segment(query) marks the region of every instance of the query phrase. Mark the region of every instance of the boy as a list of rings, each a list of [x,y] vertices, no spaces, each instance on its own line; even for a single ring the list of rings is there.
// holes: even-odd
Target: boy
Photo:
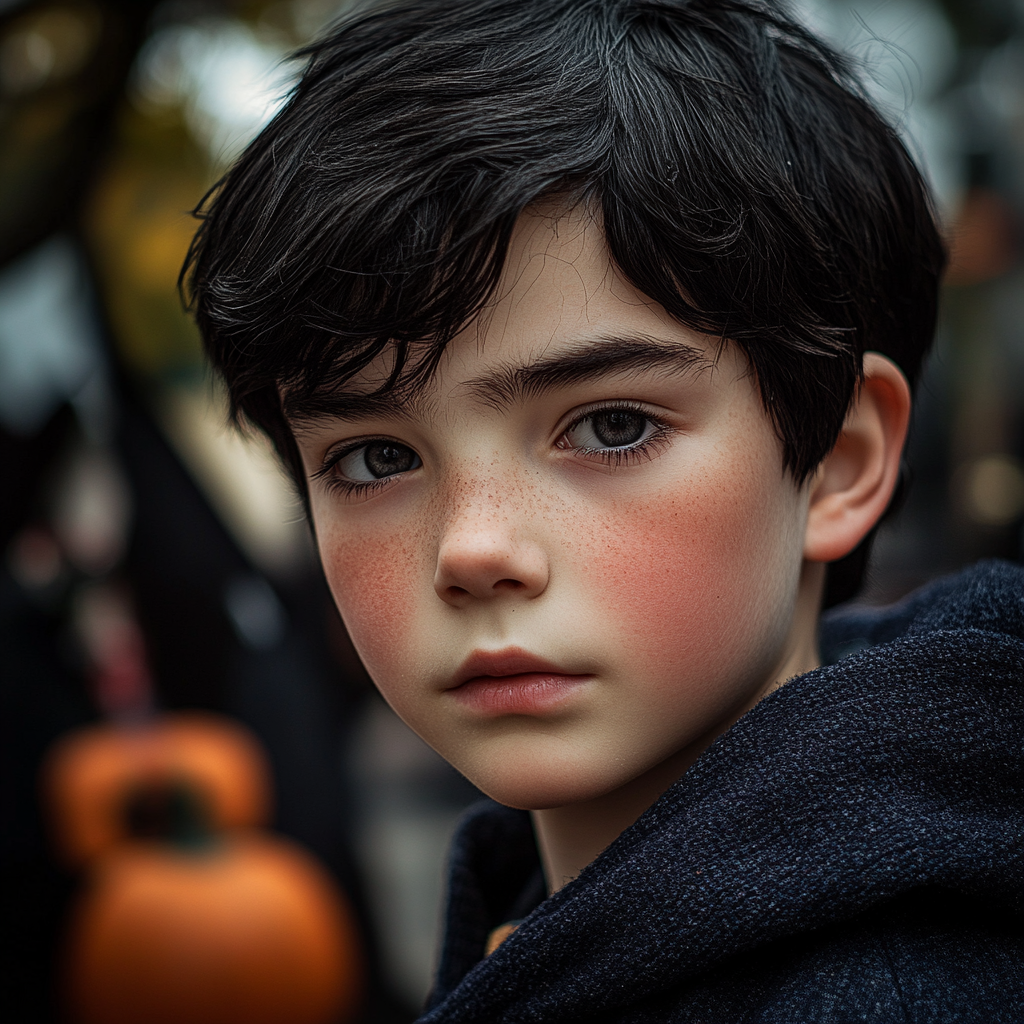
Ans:
[[[1022,660],[1020,571],[993,564],[926,590],[895,611],[840,617],[826,639],[869,649],[822,668],[817,639],[819,608],[856,592],[872,533],[896,487],[914,380],[931,339],[943,255],[923,183],[894,133],[871,108],[842,60],[770,4],[749,0],[445,0],[364,9],[315,46],[291,101],[213,194],[189,262],[197,318],[238,413],[270,433],[305,497],[332,592],[369,672],[397,713],[496,802],[469,816],[455,841],[444,952],[426,1021],[695,1021],[1012,1020],[1019,1014],[1019,696]]]

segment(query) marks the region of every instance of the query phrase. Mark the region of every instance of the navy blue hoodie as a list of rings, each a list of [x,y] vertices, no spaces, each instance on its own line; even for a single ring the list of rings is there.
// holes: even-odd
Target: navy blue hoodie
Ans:
[[[889,610],[841,609],[823,622],[822,649],[839,660],[791,681],[764,699],[710,746],[685,775],[574,880],[544,900],[529,814],[487,803],[469,813],[453,845],[445,942],[437,982],[421,1024],[616,1022],[808,1024],[815,1022],[1024,1022],[1022,915],[1024,569],[991,561],[928,586]],[[498,923],[523,914],[526,921],[489,958],[482,957],[487,935]]]

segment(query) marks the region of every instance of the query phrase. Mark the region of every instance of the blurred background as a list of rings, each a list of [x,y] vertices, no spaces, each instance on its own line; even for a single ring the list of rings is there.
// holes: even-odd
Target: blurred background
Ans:
[[[0,802],[0,874],[5,908],[0,930],[0,1015],[22,1022],[62,1020],[60,985],[68,916],[86,882],[55,847],[55,825],[40,792],[40,774],[53,741],[72,730],[156,710],[205,709],[247,726],[265,754],[274,793],[271,829],[311,851],[345,896],[364,948],[365,995],[357,1020],[410,1021],[425,995],[437,947],[444,850],[457,816],[479,794],[408,731],[375,695],[333,608],[312,551],[299,503],[264,442],[228,430],[223,395],[204,367],[197,333],[178,302],[176,278],[195,225],[189,211],[282,102],[296,69],[286,55],[321,31],[348,5],[342,0],[0,0]],[[1016,0],[891,0],[872,3],[802,0],[797,9],[811,25],[856,56],[879,103],[903,130],[931,180],[952,252],[936,349],[920,389],[908,457],[913,483],[906,506],[879,536],[865,599],[879,604],[982,556],[1021,560],[1024,543],[1024,269],[1024,3]],[[133,674],[111,669],[97,608],[113,608],[123,636],[137,637]]]

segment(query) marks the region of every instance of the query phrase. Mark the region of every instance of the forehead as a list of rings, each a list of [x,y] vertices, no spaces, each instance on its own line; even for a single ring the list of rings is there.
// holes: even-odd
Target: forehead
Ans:
[[[530,361],[544,358],[553,347],[578,343],[593,338],[637,335],[692,346],[704,343],[672,319],[660,305],[641,293],[619,273],[611,258],[600,221],[582,206],[569,211],[548,207],[526,210],[517,221],[499,283],[489,304],[460,335],[452,349],[452,362],[456,377],[460,360],[473,362]]]
[[[497,287],[485,308],[448,344],[434,372],[412,392],[386,388],[394,366],[395,352],[389,348],[346,382],[343,392],[333,395],[314,411],[354,417],[380,412],[421,411],[439,401],[477,397],[490,404],[508,404],[542,384],[546,388],[608,373],[627,374],[656,366],[668,373],[684,373],[716,365],[723,353],[723,343],[686,328],[624,278],[611,259],[600,222],[585,208],[538,207],[524,212],[517,221]],[[304,410],[295,410],[293,422],[302,423]]]

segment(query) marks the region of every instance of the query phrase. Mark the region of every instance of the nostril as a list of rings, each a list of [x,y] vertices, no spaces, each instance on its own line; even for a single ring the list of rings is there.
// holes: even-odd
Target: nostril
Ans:
[[[487,534],[446,538],[439,547],[433,580],[434,591],[439,598],[455,606],[462,607],[475,600],[510,600],[514,602],[542,593],[547,586],[548,576],[547,560],[543,551],[532,543],[517,543]]]

